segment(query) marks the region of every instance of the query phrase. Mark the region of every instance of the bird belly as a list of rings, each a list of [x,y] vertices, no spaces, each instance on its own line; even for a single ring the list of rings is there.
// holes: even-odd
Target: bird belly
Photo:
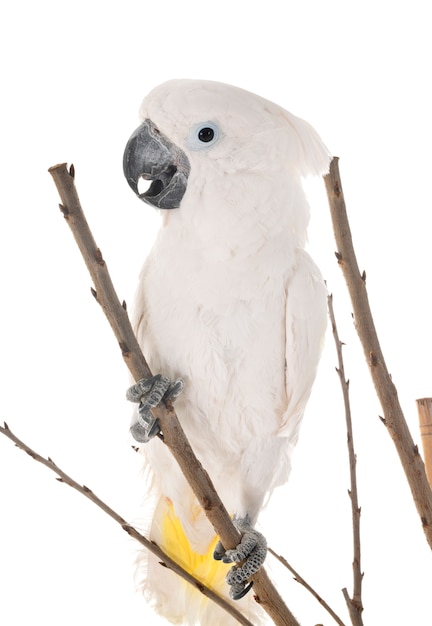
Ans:
[[[210,475],[225,505],[231,513],[256,515],[268,491],[287,479],[289,470],[289,446],[285,438],[278,438],[277,434],[286,403],[284,363],[285,357],[285,291],[283,278],[262,270],[251,277],[233,273],[228,266],[224,274],[219,267],[212,280],[200,280],[200,272],[189,272],[187,281],[170,277],[170,288],[162,289],[163,278],[151,262],[145,273],[138,328],[138,337],[153,373],[161,372],[173,378],[181,376],[185,381],[185,389],[175,405],[179,419],[196,454]],[[170,476],[166,455],[148,448],[150,464],[159,475]],[[176,504],[184,490],[167,477],[167,487],[163,492]],[[175,268],[183,275],[186,268]],[[174,482],[185,480],[177,477]],[[209,275],[208,269],[202,278]]]

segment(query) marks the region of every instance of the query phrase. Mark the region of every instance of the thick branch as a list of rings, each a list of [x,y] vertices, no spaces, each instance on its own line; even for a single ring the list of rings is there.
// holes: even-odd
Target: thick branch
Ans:
[[[82,210],[74,182],[74,169],[67,170],[67,164],[59,164],[49,169],[58,190],[62,203],[60,207],[67,222],[71,229],[94,283],[95,289],[93,293],[101,305],[119,343],[123,357],[134,379],[148,378],[151,374],[134,334],[125,307],[121,305],[110,279],[105,261],[91,233]],[[160,405],[153,410],[161,425],[164,441],[172,453],[223,544],[228,549],[232,549],[239,543],[240,535],[235,528],[208,475],[195,455],[182,429],[171,403],[168,401],[166,405]],[[257,600],[270,616],[276,625],[285,626],[300,626],[270,581],[262,567],[254,577],[254,592]]]
[[[253,626],[251,622],[244,617],[240,612],[223,598],[218,595],[195,578],[174,561],[160,549],[158,545],[150,541],[133,527],[128,524],[125,520],[103,501],[99,498],[87,487],[78,483],[57,466],[50,457],[44,458],[15,436],[5,422],[4,427],[0,426],[0,433],[4,435],[14,442],[16,446],[25,452],[35,460],[47,467],[60,477],[57,480],[68,485],[90,500],[101,509],[123,528],[126,532],[149,550],[159,558],[161,562],[161,566],[165,566],[173,571],[180,576],[234,617],[237,621],[245,626]]]
[[[349,459],[350,477],[350,487],[349,494],[351,503],[353,532],[353,598],[349,597],[348,593],[344,593],[353,626],[363,626],[362,614],[363,608],[361,591],[363,575],[361,571],[360,515],[361,515],[361,510],[358,503],[358,498],[356,472],[356,457],[354,447],[354,442],[349,393],[349,382],[345,376],[344,365],[342,351],[342,343],[339,338],[334,311],[332,294],[328,298],[328,307],[338,359],[338,366],[336,369],[340,380],[344,403],[347,432],[347,442]]]
[[[429,545],[432,549],[432,492],[426,477],[425,468],[417,447],[413,441],[399,402],[396,388],[388,372],[378,339],[367,296],[365,273],[360,274],[353,246],[338,166],[338,159],[334,158],[331,164],[329,173],[324,177],[338,252],[336,256],[343,272],[349,291],[353,308],[356,329],[362,345],[376,391],[384,413],[384,422],[398,452]]]

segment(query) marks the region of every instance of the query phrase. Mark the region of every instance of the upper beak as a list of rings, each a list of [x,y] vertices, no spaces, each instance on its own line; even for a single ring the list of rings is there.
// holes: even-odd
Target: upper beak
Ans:
[[[150,119],[146,119],[135,131],[130,138],[125,149],[123,161],[124,174],[130,186],[140,199],[158,208],[165,209],[178,208],[185,192],[190,169],[189,161],[185,153],[160,132]],[[138,182],[141,177],[147,180],[153,181],[148,190],[140,194],[138,188]]]

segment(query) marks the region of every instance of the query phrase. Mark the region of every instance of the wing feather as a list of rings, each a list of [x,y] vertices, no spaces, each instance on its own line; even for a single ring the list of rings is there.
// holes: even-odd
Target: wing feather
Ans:
[[[297,268],[292,277],[287,288],[286,327],[286,387],[288,404],[283,417],[279,435],[288,437],[293,446],[296,443],[303,414],[315,377],[319,360],[322,350],[327,322],[327,289],[319,270],[309,255],[303,250],[297,250],[298,263]]]

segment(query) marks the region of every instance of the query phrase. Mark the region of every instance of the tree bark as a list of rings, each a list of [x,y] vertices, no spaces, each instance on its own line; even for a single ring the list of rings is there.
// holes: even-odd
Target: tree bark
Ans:
[[[120,303],[114,288],[101,252],[97,246],[88,225],[81,207],[74,181],[74,168],[67,169],[67,164],[59,164],[49,169],[61,198],[60,208],[74,236],[96,288],[92,292],[103,310],[117,339],[125,362],[135,380],[151,377],[151,372],[138,344],[128,317],[125,305]],[[240,536],[233,524],[208,475],[195,455],[186,437],[174,410],[172,403],[168,400],[151,411],[159,420],[163,434],[163,440],[172,453],[225,548],[234,549],[240,541]],[[268,614],[277,626],[301,626],[286,606],[262,567],[253,577],[254,585],[253,590],[257,601]]]
[[[253,624],[238,611],[233,605],[204,585],[161,550],[158,545],[150,541],[140,533],[106,503],[102,500],[90,489],[87,486],[79,484],[54,463],[50,457],[44,458],[17,437],[12,432],[5,422],[4,427],[0,426],[0,434],[4,435],[16,444],[16,446],[25,452],[37,462],[41,463],[58,475],[58,481],[66,484],[77,491],[88,499],[101,509],[104,513],[110,517],[121,526],[123,530],[157,556],[162,565],[170,569],[189,583],[204,595],[213,601],[235,618],[240,623],[244,626],[253,626]]]
[[[394,443],[407,479],[422,525],[428,544],[432,549],[432,492],[426,477],[425,467],[417,447],[414,443],[399,402],[396,388],[388,372],[380,346],[367,295],[365,272],[360,273],[353,246],[338,166],[338,160],[336,156],[331,163],[329,173],[324,177],[330,208],[337,248],[336,256],[345,278],[353,307],[355,326],[361,342],[375,388],[384,413],[383,421]]]
[[[358,503],[358,497],[356,467],[356,456],[354,446],[354,440],[349,393],[349,382],[345,376],[345,371],[342,350],[343,345],[339,337],[336,322],[333,305],[333,298],[330,294],[328,297],[328,307],[338,359],[338,366],[336,370],[340,380],[344,403],[347,432],[347,442],[350,472],[350,488],[348,492],[350,497],[352,513],[353,539],[353,595],[350,597],[347,590],[343,588],[343,594],[347,604],[353,626],[363,626],[362,614],[363,610],[362,591],[363,572],[361,570],[361,550],[360,523],[361,509]]]

